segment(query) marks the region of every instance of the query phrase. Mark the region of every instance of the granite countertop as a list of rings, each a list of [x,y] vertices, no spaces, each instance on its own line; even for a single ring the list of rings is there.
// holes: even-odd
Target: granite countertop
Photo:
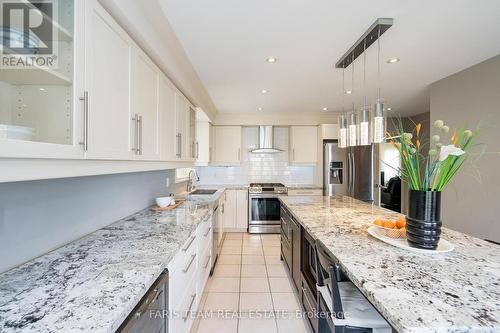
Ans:
[[[391,246],[368,235],[367,230],[375,218],[396,218],[399,214],[347,197],[280,197],[280,199],[311,235],[322,242],[339,261],[341,266],[352,281],[399,333],[484,332],[500,332],[500,247],[477,238],[444,228],[442,236],[455,245],[455,250],[449,253],[435,254],[419,254]]]
[[[249,186],[249,184],[198,184],[197,183],[196,188],[201,189],[220,189],[225,190],[223,189],[242,190],[247,190]]]
[[[153,212],[149,208],[130,216],[0,275],[0,332],[114,332],[120,325],[195,230],[198,224],[210,215],[212,202],[224,191],[218,191],[215,195],[191,198],[199,204],[196,214],[192,216],[186,212],[184,204],[172,211],[162,212]]]
[[[311,184],[286,184],[286,187],[290,189],[305,190],[310,190],[315,189],[313,190],[319,189],[323,189],[323,186]]]

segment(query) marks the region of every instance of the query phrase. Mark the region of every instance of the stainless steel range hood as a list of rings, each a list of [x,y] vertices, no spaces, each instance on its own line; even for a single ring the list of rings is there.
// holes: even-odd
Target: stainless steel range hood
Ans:
[[[259,148],[252,150],[251,153],[276,153],[283,152],[283,150],[275,148],[274,146],[273,139],[274,135],[273,134],[273,126],[267,125],[265,126],[259,126]]]

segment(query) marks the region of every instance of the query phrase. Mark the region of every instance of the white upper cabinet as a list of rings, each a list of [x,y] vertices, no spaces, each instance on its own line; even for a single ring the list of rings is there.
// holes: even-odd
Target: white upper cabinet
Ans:
[[[323,141],[324,140],[337,140],[338,138],[338,132],[339,128],[338,124],[322,124],[320,127],[321,132]]]
[[[178,148],[176,135],[177,133],[176,129],[177,129],[175,120],[176,116],[176,111],[175,107],[176,99],[176,90],[164,74],[160,74],[159,99],[159,112],[160,152],[160,159],[163,161],[173,161],[177,160],[176,152]]]
[[[318,163],[318,126],[292,126],[290,129],[290,161],[292,164],[315,165]]]
[[[34,30],[28,33],[35,36],[18,52],[14,45],[10,50],[4,49],[3,59],[21,60],[34,57],[38,63],[47,64],[42,66],[3,65],[0,69],[0,157],[61,158],[69,159],[83,158],[83,149],[79,143],[83,140],[83,119],[84,103],[78,99],[83,96],[84,58],[84,0],[61,0],[54,3],[58,14],[52,21],[54,27],[52,36],[48,37],[53,41],[52,45],[43,44],[40,40],[47,40],[47,36],[37,36]],[[13,16],[3,36],[5,43],[11,42],[16,43],[22,38],[24,27],[21,15]],[[28,1],[19,1],[19,9],[29,10],[31,15],[39,14],[46,20],[49,16],[41,14],[46,8],[42,5],[38,8]],[[43,56],[42,51],[49,53]]]
[[[88,132],[85,140],[87,145],[87,158],[122,160],[132,160],[134,155],[131,144],[133,137],[131,127],[132,120],[131,105],[131,62],[134,43],[126,33],[104,9],[96,0],[86,0],[85,24],[86,48],[85,80],[86,90],[86,108],[85,127]]]
[[[135,48],[133,53],[132,72],[132,112],[133,118],[131,131],[133,140],[131,144],[132,148],[135,153],[135,159],[146,160],[160,160],[159,137],[159,86],[160,72],[156,65],[140,50]]]
[[[241,151],[242,143],[241,130],[241,126],[215,126],[215,154],[213,164],[220,165],[237,165],[241,163]]]
[[[213,125],[207,120],[198,120],[196,123],[196,133],[197,153],[197,157],[196,164],[202,166],[206,166],[210,163],[211,159],[212,148],[213,136]]]

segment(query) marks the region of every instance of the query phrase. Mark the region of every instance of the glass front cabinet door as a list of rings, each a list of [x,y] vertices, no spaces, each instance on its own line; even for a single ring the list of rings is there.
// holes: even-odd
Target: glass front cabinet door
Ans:
[[[84,154],[83,148],[86,100],[84,94],[84,21],[84,0],[13,0],[0,2],[1,9],[0,20],[1,53],[0,70],[0,157],[83,158]]]

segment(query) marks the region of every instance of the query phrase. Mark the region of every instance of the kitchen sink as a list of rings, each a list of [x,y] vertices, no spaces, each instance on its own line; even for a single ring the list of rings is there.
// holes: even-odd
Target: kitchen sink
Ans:
[[[211,189],[198,189],[190,193],[192,195],[211,195],[218,191],[217,190]]]

